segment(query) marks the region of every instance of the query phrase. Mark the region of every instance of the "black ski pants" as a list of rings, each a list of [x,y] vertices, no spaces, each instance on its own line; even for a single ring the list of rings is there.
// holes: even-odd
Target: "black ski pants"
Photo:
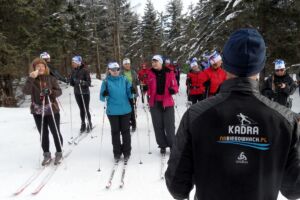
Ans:
[[[85,124],[85,117],[86,115],[84,105],[82,99],[83,96],[83,98],[85,105],[87,114],[89,122],[91,121],[91,116],[89,110],[90,94],[83,94],[81,98],[81,95],[79,94],[75,94],[75,98],[80,110],[80,115],[82,124]]]
[[[172,147],[173,143],[175,139],[175,116],[174,107],[167,107],[163,108],[162,103],[163,102],[155,102],[155,105],[152,107],[150,107],[150,111],[155,134],[156,140],[157,143],[160,148]]]
[[[63,144],[63,140],[62,136],[60,132],[60,115],[59,113],[55,113],[54,116],[57,127],[59,133],[57,133],[54,122],[52,116],[53,115],[46,115],[44,116],[43,129],[43,134],[41,143],[43,151],[44,152],[50,152],[49,146],[50,148],[49,139],[49,128],[51,132],[53,137],[57,153],[58,152],[62,152],[62,151],[58,136],[59,135],[61,143]],[[42,115],[39,115],[33,114],[34,119],[38,130],[41,135],[42,118]]]
[[[114,156],[120,156],[123,152],[124,157],[129,156],[130,156],[131,152],[131,144],[130,125],[130,118],[131,114],[129,113],[130,114],[120,115],[108,115],[108,118],[111,126],[112,142],[113,148],[113,152]],[[122,136],[122,144],[121,142],[120,133]]]

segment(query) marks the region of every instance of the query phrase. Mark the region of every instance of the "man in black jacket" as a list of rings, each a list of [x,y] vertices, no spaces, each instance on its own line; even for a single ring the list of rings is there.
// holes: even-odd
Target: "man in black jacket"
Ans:
[[[68,84],[69,82],[68,78],[65,77],[60,73],[59,72],[56,68],[51,65],[50,60],[51,62],[50,56],[51,55],[46,52],[42,52],[40,55],[40,59],[41,58],[45,61],[46,61],[48,67],[50,71],[50,75],[55,77],[58,80]]]
[[[175,199],[186,199],[194,185],[196,186],[196,200],[276,200],[280,190],[285,197],[292,199],[300,198],[300,153],[298,124],[295,113],[259,94],[257,78],[265,63],[266,46],[262,37],[255,29],[240,29],[232,34],[223,49],[223,62],[227,75],[227,79],[222,85],[219,94],[194,105],[185,113],[180,124],[169,160],[166,175],[166,183],[170,192]]]
[[[275,61],[275,73],[266,80],[263,86],[262,90],[262,94],[272,100],[276,102],[289,108],[293,107],[292,106],[292,102],[289,96],[293,94],[295,91],[297,87],[297,85],[294,81],[289,75],[286,71],[285,67],[285,63],[283,60],[279,59]]]

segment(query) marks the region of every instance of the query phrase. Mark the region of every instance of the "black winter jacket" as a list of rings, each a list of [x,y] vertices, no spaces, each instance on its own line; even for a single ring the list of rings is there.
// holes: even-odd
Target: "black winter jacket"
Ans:
[[[91,85],[91,80],[89,72],[84,66],[85,65],[81,65],[80,67],[73,69],[71,74],[70,81],[70,85],[74,87],[74,93],[78,95],[81,94],[80,91],[79,84],[81,85],[82,93],[83,94],[90,94],[89,88]]]
[[[283,76],[277,76],[275,74],[267,78],[264,84],[261,91],[263,95],[276,102],[277,102],[282,105],[287,106],[287,101],[288,97],[294,93],[297,87],[297,85],[293,80],[288,74],[286,74]],[[282,83],[286,84],[286,87],[284,88],[280,88],[280,87]]]
[[[166,172],[166,184],[173,197],[177,199],[187,198],[193,186],[196,185],[196,195],[198,200],[277,200],[279,189],[283,195],[290,199],[300,198],[300,151],[298,123],[294,113],[285,107],[278,104],[261,95],[258,90],[258,82],[247,78],[236,78],[224,82],[218,95],[202,101],[190,107],[183,116],[176,137],[168,163],[168,168]]]

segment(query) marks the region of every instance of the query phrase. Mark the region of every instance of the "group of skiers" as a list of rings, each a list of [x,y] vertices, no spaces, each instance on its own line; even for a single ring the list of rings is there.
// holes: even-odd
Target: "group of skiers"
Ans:
[[[102,84],[100,94],[100,100],[107,103],[107,114],[111,127],[112,139],[114,158],[119,159],[122,154],[128,159],[131,151],[130,128],[132,132],[136,131],[136,103],[138,95],[138,85],[140,88],[140,92],[143,105],[148,103],[154,129],[156,141],[161,153],[165,155],[167,146],[171,149],[175,138],[175,127],[174,100],[172,96],[178,92],[181,69],[175,60],[172,65],[170,58],[163,59],[159,54],[152,57],[152,67],[148,67],[146,63],[142,63],[141,68],[137,73],[131,67],[131,62],[129,58],[123,59],[121,68],[117,62],[110,62],[107,67],[107,77]],[[41,136],[41,142],[44,153],[44,159],[41,165],[45,165],[51,161],[51,154],[49,151],[49,128],[53,136],[56,148],[55,164],[60,162],[62,155],[62,151],[63,139],[60,132],[60,123],[59,106],[56,98],[61,95],[61,90],[56,80],[59,80],[69,84],[74,87],[74,95],[80,111],[81,124],[80,133],[88,132],[92,130],[93,126],[89,109],[91,80],[89,71],[83,63],[81,55],[72,57],[72,71],[69,78],[62,76],[55,68],[50,65],[50,55],[46,52],[42,52],[39,58],[34,59],[30,67],[30,73],[23,90],[25,94],[31,95],[32,99],[31,111]],[[208,65],[204,67],[202,62],[199,66],[197,58],[193,58],[190,63],[190,70],[187,75],[186,83],[188,100],[193,104],[217,94],[222,84],[226,79],[226,73],[222,67],[222,57],[216,50],[211,54],[206,56]],[[297,85],[285,70],[285,63],[282,59],[275,60],[275,73],[266,80],[261,90],[262,94],[270,99],[291,108],[291,100],[289,96],[294,93]],[[54,117],[52,120],[51,111],[53,109]],[[122,144],[119,136],[122,135]]]
[[[184,114],[178,132],[175,137],[175,116],[173,95],[179,92],[180,67],[175,60],[172,65],[170,58],[165,59],[160,55],[153,55],[150,68],[144,62],[138,74],[133,70],[129,58],[123,58],[122,67],[116,62],[110,62],[107,66],[107,75],[102,83],[100,91],[100,100],[107,104],[106,113],[110,123],[114,158],[118,163],[122,155],[126,163],[131,155],[131,132],[135,132],[137,128],[136,114],[136,105],[139,85],[143,105],[148,103],[157,144],[162,155],[170,148],[171,155],[166,175],[168,188],[173,196],[179,199],[186,198],[194,183],[196,186],[196,196],[200,199],[218,199],[222,198],[229,199],[274,199],[280,187],[287,196],[297,196],[295,185],[299,186],[299,168],[299,133],[294,131],[298,123],[294,124],[294,115],[288,115],[288,110],[283,107],[277,107],[271,100],[290,108],[291,104],[290,95],[294,93],[297,85],[286,71],[285,62],[279,58],[274,64],[275,73],[267,78],[260,92],[268,98],[260,97],[257,86],[257,75],[262,69],[265,62],[265,52],[264,41],[258,32],[253,29],[242,29],[233,34],[223,50],[223,57],[219,52],[215,51],[207,57],[207,65],[203,70],[196,59],[192,59],[186,81],[188,100],[195,104]],[[31,111],[40,135],[44,158],[42,165],[48,165],[51,161],[51,154],[49,150],[49,128],[53,136],[56,149],[54,164],[60,164],[62,157],[63,139],[60,129],[60,118],[57,98],[63,93],[56,79],[69,83],[74,87],[74,95],[80,111],[81,124],[80,133],[89,132],[93,129],[91,117],[89,110],[91,78],[88,70],[83,63],[81,56],[73,56],[72,61],[72,72],[69,79],[58,75],[54,68],[49,67],[50,55],[44,51],[39,58],[35,58],[30,67],[29,76],[23,89],[24,94],[31,95]],[[252,135],[259,134],[255,127],[259,124],[263,137],[259,139],[259,144],[239,141],[241,137],[228,137],[233,134],[241,134],[234,131],[227,136],[225,133],[227,129],[225,122],[236,122],[236,116],[240,116],[241,124],[235,126],[247,126],[247,133],[255,129]],[[239,156],[243,158],[246,165],[245,153],[253,166],[264,179],[257,178],[250,175],[244,176],[242,171],[247,172],[248,168],[242,168],[231,163],[227,165],[220,152],[225,153],[229,163],[236,158],[230,152],[240,151]],[[260,188],[271,187],[266,190],[262,189],[262,194],[252,191],[248,198],[241,197],[244,193],[237,179],[258,183]],[[274,131],[273,125],[267,125],[267,120],[274,121],[282,121],[281,129],[287,130],[288,139],[278,130]],[[257,152],[251,149],[269,150],[271,145],[275,146],[270,151],[271,158],[258,162],[255,157],[261,157],[261,151]],[[218,179],[218,193],[204,186],[211,179]],[[238,192],[227,189],[223,183],[226,178],[231,178]],[[284,144],[274,140],[269,134],[277,131]],[[277,159],[278,163],[273,162],[273,152],[281,151],[282,159]],[[269,181],[273,180],[268,174],[276,177],[277,173],[282,174],[272,186]],[[262,117],[255,114],[263,111],[275,114]],[[230,166],[238,169],[226,177]],[[272,163],[277,167],[259,169]],[[225,168],[221,171],[216,162],[221,162]],[[211,125],[210,120],[219,122],[219,125]],[[284,187],[278,185],[284,176]],[[256,50],[257,56],[247,53]],[[215,175],[211,172],[212,168],[219,172]],[[230,116],[234,111],[240,115]],[[246,46],[244,38],[249,38]],[[199,136],[199,126],[203,130]],[[258,108],[250,108],[253,104]],[[293,155],[287,156],[293,150]],[[250,148],[244,150],[245,145]],[[281,150],[274,150],[277,146]],[[285,164],[286,159],[291,160]],[[239,49],[245,49],[239,53]],[[237,141],[229,141],[230,138]],[[207,151],[211,147],[215,149]],[[206,98],[210,100],[201,101]],[[236,198],[231,197],[235,194]]]

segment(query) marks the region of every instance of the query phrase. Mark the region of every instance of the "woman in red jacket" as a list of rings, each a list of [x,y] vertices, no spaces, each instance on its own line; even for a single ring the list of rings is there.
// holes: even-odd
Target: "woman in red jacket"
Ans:
[[[163,60],[160,55],[155,55],[152,59],[152,68],[148,74],[148,90],[150,111],[156,139],[158,145],[160,149],[161,154],[166,154],[166,148],[168,147],[172,148],[173,143],[175,138],[175,122],[174,105],[174,101],[172,95],[178,93],[178,88],[177,83],[174,72],[166,68],[162,68]]]
[[[210,65],[211,66],[202,72],[204,73],[201,73],[200,77],[202,84],[209,81],[209,83],[207,91],[206,98],[214,95],[217,93],[220,86],[226,79],[226,75],[225,71],[221,68],[222,63],[222,59],[220,55],[216,50],[209,58]]]
[[[146,64],[144,63],[140,66],[143,67],[139,70],[138,74],[138,78],[140,83],[140,87],[142,99],[142,103],[144,103],[144,97],[146,93],[146,91],[148,87],[148,77],[149,69],[148,69]],[[148,97],[147,95],[147,99],[148,101]]]
[[[194,104],[204,99],[205,88],[202,83],[200,78],[201,73],[203,73],[199,68],[198,64],[197,62],[193,62],[189,65],[191,66],[191,71],[187,74],[187,78],[186,82],[188,94],[188,100],[192,102],[192,104]]]

